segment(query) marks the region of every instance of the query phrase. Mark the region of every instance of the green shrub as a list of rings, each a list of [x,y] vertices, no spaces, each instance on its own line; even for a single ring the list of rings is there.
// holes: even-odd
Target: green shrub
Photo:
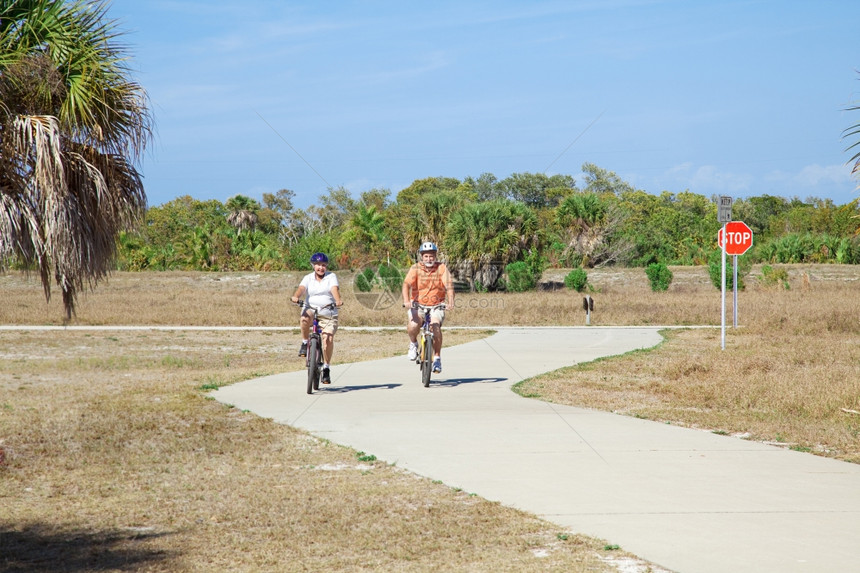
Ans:
[[[354,281],[355,288],[360,292],[369,292],[372,290],[373,284],[376,274],[372,267],[367,267],[356,274]]]
[[[402,285],[405,275],[395,266],[387,264],[382,264],[377,268],[377,273],[384,286],[388,291],[396,294],[400,293]]]
[[[649,280],[652,292],[666,292],[673,279],[673,274],[669,268],[663,263],[652,263],[645,268],[645,272]]]
[[[708,266],[709,273],[712,283],[717,289],[721,289],[721,265],[722,249],[715,249],[709,257]],[[744,278],[750,271],[752,265],[750,257],[738,256],[738,290],[745,289]],[[726,255],[726,289],[733,289],[733,266],[732,255]]]
[[[535,284],[539,282],[544,270],[545,270],[548,265],[548,259],[536,250],[530,250],[528,254],[525,256],[524,261],[528,266],[528,268],[533,277]]]
[[[567,288],[575,290],[578,292],[583,292],[586,288],[588,284],[587,279],[587,275],[586,270],[579,268],[573,270],[565,276],[564,281]]]
[[[507,276],[506,289],[510,292],[525,292],[534,289],[537,283],[537,279],[535,276],[534,270],[526,261],[519,261],[506,265],[505,269]]]
[[[781,285],[786,290],[790,290],[790,285],[788,279],[788,271],[784,268],[775,268],[769,265],[762,265],[762,274],[758,281],[765,286],[770,286]]]
[[[811,233],[793,233],[771,239],[761,245],[756,254],[758,260],[764,262],[790,264],[795,263],[825,263],[856,264],[860,263],[860,237],[843,237],[835,236],[824,233],[815,234]]]
[[[302,237],[294,244],[290,248],[286,257],[286,262],[289,269],[294,270],[312,270],[312,266],[310,260],[311,255],[317,252],[322,252],[328,255],[329,261],[329,270],[337,270],[337,262],[339,253],[335,247],[335,243],[333,237],[328,234],[310,234]]]
[[[360,292],[370,292],[376,286],[390,292],[399,294],[404,279],[404,275],[397,267],[387,264],[382,264],[377,267],[369,266],[364,268],[356,274],[354,281],[355,288]]]

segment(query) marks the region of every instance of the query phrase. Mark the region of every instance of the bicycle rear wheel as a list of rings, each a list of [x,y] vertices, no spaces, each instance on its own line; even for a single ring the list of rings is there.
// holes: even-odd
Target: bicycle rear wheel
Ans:
[[[421,373],[422,383],[424,387],[429,387],[432,365],[432,334],[428,333],[425,337],[423,343],[422,350]]]
[[[320,369],[319,362],[319,339],[312,337],[309,341],[307,350],[308,366],[307,393],[312,394],[314,390],[319,390],[319,384]]]

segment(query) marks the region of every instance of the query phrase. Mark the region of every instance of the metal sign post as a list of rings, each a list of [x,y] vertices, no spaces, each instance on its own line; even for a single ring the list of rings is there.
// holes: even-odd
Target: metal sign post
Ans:
[[[725,307],[726,285],[726,245],[727,241],[721,239],[726,236],[726,224],[732,220],[732,209],[733,199],[729,196],[720,196],[718,206],[718,222],[722,223],[723,227],[720,235],[721,257],[721,348],[725,349],[725,318],[726,311]]]
[[[726,306],[726,246],[725,248],[726,242],[722,240],[721,251],[721,349],[725,350]],[[725,223],[723,229],[723,236],[725,236]]]
[[[752,246],[754,237],[751,229],[743,221],[730,221],[725,223],[718,233],[718,243],[721,248],[722,256],[722,347],[725,348],[725,316],[726,258],[727,254],[733,256],[733,327],[737,328],[738,286],[738,256],[747,252]]]
[[[738,255],[733,255],[733,324],[733,328],[737,328],[738,320]]]
[[[590,295],[586,295],[583,299],[583,308],[586,313],[586,325],[591,325],[591,314],[594,309],[594,300]]]

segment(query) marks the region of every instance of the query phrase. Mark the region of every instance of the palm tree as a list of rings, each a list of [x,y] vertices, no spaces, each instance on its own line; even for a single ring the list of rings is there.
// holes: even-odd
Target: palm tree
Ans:
[[[254,200],[248,197],[241,195],[237,195],[232,197],[226,202],[225,207],[230,211],[227,216],[228,223],[237,229],[237,234],[241,235],[242,230],[253,230],[256,226],[258,219],[257,211],[259,211],[260,205]]]
[[[351,218],[342,239],[343,243],[351,245],[360,251],[364,251],[371,256],[380,256],[390,249],[390,241],[386,227],[386,221],[384,215],[378,211],[376,205],[367,205],[360,203],[356,211]]]
[[[849,159],[849,163],[853,162],[852,174],[856,177],[860,175],[860,148],[860,139],[851,144],[845,151],[854,151],[853,156]],[[848,137],[857,137],[860,133],[860,123],[857,123],[843,131],[843,138]],[[860,111],[860,104],[855,104],[846,109],[848,111]],[[860,226],[859,226],[854,233],[860,235]],[[854,200],[854,203],[860,204],[860,198]]]
[[[581,193],[569,196],[560,204],[556,211],[556,220],[566,238],[567,246],[564,253],[565,258],[570,252],[576,252],[583,261],[583,266],[587,266],[595,249],[604,239],[604,226],[606,214],[606,206],[595,193]]]
[[[151,137],[151,121],[144,89],[130,79],[122,47],[116,44],[115,23],[106,19],[106,4],[94,0],[0,0],[0,272],[15,263],[38,270],[47,300],[51,295],[51,274],[62,292],[67,321],[73,315],[77,293],[86,286],[92,288],[109,273],[117,254],[118,233],[137,224],[146,209],[146,197],[140,176],[134,166]]]
[[[444,248],[450,267],[459,276],[469,282],[471,289],[475,291],[479,283],[486,288],[494,287],[507,264],[524,258],[528,251],[539,247],[539,221],[533,210],[525,204],[505,199],[467,204],[452,215],[447,227]]]
[[[849,163],[853,162],[852,174],[856,175],[860,175],[860,149],[855,149],[860,147],[860,139],[851,144],[845,151],[855,151],[854,155],[849,159]],[[860,123],[857,123],[843,131],[843,138],[848,137],[855,137],[860,135]],[[847,107],[847,111],[860,111],[860,104]]]
[[[584,267],[592,267],[622,260],[632,249],[630,242],[619,239],[612,240],[623,220],[623,214],[610,199],[612,196],[608,194],[604,197],[592,192],[574,193],[565,198],[555,211],[555,220],[566,243],[562,256],[564,260],[576,259],[576,263]]]
[[[464,194],[449,190],[433,192],[423,195],[418,199],[411,210],[411,215],[408,220],[406,232],[407,240],[410,245],[416,245],[427,240],[438,244],[444,242],[445,227],[452,213],[456,211],[469,201]]]

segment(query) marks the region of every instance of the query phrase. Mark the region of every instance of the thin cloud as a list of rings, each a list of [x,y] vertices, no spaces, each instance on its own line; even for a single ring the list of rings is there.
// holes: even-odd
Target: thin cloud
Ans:
[[[750,190],[754,179],[752,175],[744,173],[739,173],[721,170],[714,166],[708,165],[697,168],[690,179],[691,189],[697,189],[719,191],[734,193],[742,193]]]
[[[813,164],[802,167],[798,172],[792,173],[784,171],[774,171],[767,174],[764,178],[764,180],[781,183],[790,183],[802,187],[813,188],[825,184],[847,184],[851,182],[851,167],[846,165],[836,165],[822,166],[817,164]]]
[[[644,184],[649,189],[655,188],[676,192],[687,189],[693,192],[705,195],[716,193],[742,194],[751,190],[755,177],[747,173],[742,173],[724,170],[712,165],[703,165],[697,166],[690,161],[667,168],[662,174],[655,177],[641,178],[636,178],[637,186]]]
[[[422,56],[421,61],[417,62],[411,66],[407,66],[366,74],[359,74],[351,78],[354,83],[361,84],[373,84],[388,83],[400,80],[417,78],[438,70],[448,67],[450,63],[449,59],[444,51],[435,51]]]

